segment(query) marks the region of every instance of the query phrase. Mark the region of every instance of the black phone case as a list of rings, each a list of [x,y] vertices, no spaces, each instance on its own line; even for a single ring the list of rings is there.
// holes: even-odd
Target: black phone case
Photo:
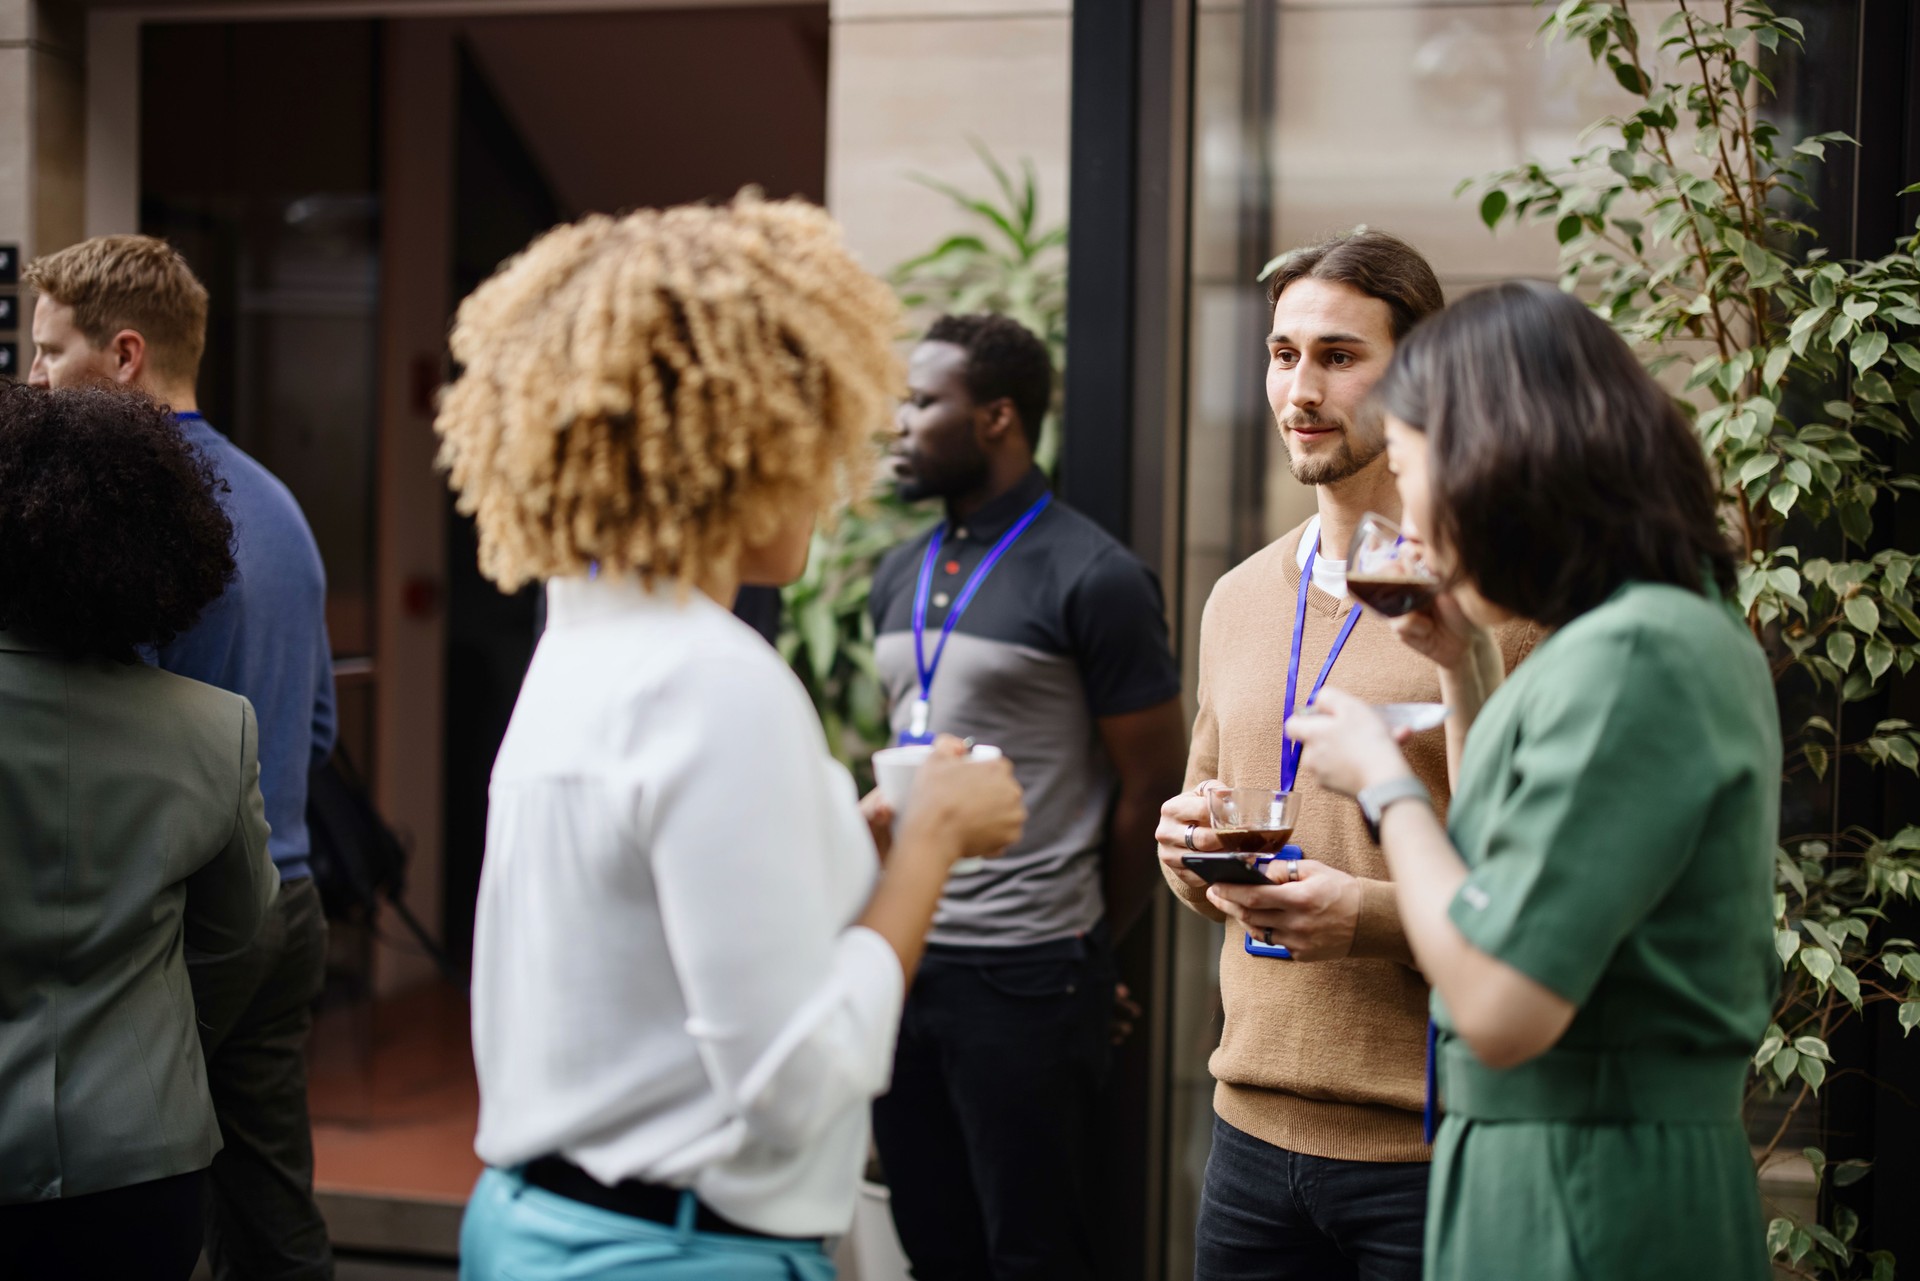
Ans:
[[[1183,855],[1184,865],[1207,882],[1250,885],[1271,884],[1260,868],[1245,861],[1246,856],[1233,854]]]

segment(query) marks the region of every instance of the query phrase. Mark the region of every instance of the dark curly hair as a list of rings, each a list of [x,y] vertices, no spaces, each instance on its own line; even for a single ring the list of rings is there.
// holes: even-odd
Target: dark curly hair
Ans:
[[[45,389],[0,384],[0,627],[74,656],[135,662],[139,645],[162,645],[193,624],[233,577],[232,525],[214,496],[224,486],[205,459],[190,446],[168,408],[128,391],[100,388]]]
[[[967,350],[966,387],[975,404],[983,405],[1003,397],[1010,400],[1019,417],[1028,444],[1035,447],[1051,400],[1054,371],[1047,348],[1039,337],[1013,319],[992,312],[961,315],[942,315],[932,325],[922,341],[948,343]]]

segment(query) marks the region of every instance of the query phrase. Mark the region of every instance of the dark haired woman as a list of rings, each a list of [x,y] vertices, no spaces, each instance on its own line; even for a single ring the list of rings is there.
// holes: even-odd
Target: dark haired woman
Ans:
[[[191,624],[232,575],[231,528],[212,494],[213,479],[165,408],[118,391],[0,385],[0,773],[0,1265],[0,1278],[187,1278],[201,1248],[200,1178],[221,1143],[206,1084],[183,946],[225,955],[250,943],[279,885],[268,852],[252,710],[244,698],[144,665],[137,648],[165,642]]]
[[[1760,649],[1728,603],[1734,570],[1705,457],[1683,416],[1609,327],[1574,299],[1541,284],[1506,284],[1468,297],[1412,332],[1378,390],[1408,529],[1452,590],[1428,615],[1401,623],[1402,637],[1437,662],[1455,715],[1471,718],[1444,829],[1380,719],[1355,699],[1332,691],[1290,725],[1323,783],[1356,795],[1379,829],[1411,947],[1435,991],[1440,1096],[1448,1113],[1435,1150],[1427,1233],[1428,1278],[1767,1277],[1757,1184],[1739,1113],[1750,1055],[1766,1027],[1778,966],[1771,947],[1771,899],[1781,748],[1770,676]],[[1483,630],[1517,616],[1552,632],[1500,688]]]

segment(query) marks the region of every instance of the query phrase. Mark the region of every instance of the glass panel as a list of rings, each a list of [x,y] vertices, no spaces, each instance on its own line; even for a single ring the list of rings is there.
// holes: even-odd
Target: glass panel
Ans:
[[[369,656],[373,647],[373,485],[379,232],[375,119],[377,80],[375,23],[152,24],[142,29],[141,230],[170,240],[185,256],[211,292],[208,344],[198,392],[208,419],[290,486],[312,527],[329,577],[328,623],[336,656]]]

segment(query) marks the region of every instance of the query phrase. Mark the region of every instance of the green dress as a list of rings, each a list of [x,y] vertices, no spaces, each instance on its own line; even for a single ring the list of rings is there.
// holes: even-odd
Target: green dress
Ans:
[[[1771,676],[1758,645],[1722,603],[1671,586],[1634,583],[1546,639],[1487,704],[1470,730],[1448,828],[1470,871],[1448,914],[1471,942],[1577,1005],[1563,1038],[1542,1056],[1506,1071],[1487,1068],[1455,1037],[1437,993],[1440,1093],[1446,1115],[1435,1149],[1425,1256],[1429,1281],[1663,1278],[1764,1281],[1769,1274],[1755,1173],[1739,1113],[1750,1057],[1768,1024],[1779,968],[1772,946],[1772,879],[1782,755]]]

